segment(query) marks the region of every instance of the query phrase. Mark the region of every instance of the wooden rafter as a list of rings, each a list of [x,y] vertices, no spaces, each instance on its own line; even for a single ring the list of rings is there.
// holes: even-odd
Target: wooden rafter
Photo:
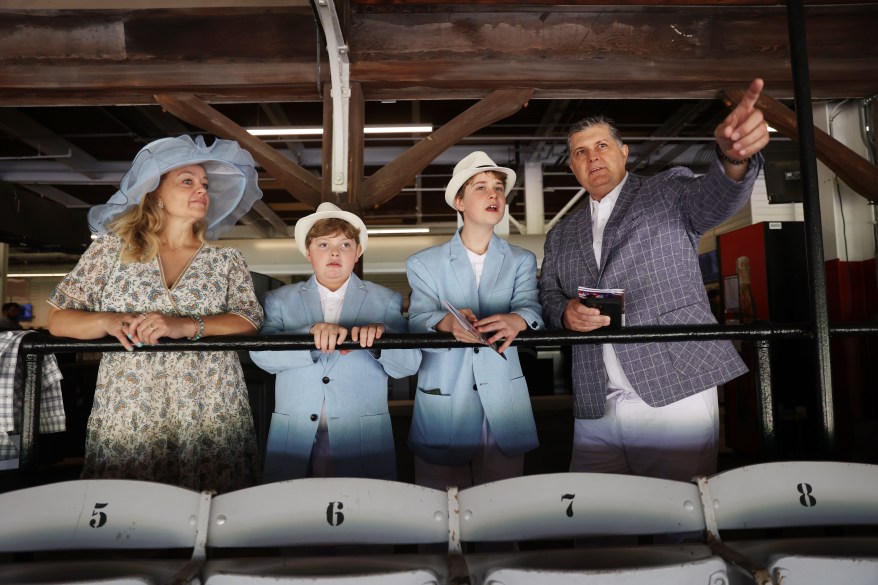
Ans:
[[[511,115],[521,109],[533,95],[534,88],[496,90],[438,129],[364,181],[361,197],[362,207],[378,206],[392,198],[415,176],[434,160],[438,155],[465,137],[482,128]]]
[[[249,133],[234,122],[194,95],[177,93],[154,95],[155,99],[164,109],[180,119],[224,138],[237,141],[251,153],[256,161],[278,181],[281,186],[297,199],[313,207],[317,206],[321,199],[321,189],[320,180],[301,166],[283,156],[279,151]]]
[[[833,171],[853,190],[874,203],[878,203],[878,167],[867,160],[825,132],[815,127],[814,134],[816,154],[817,158]],[[763,93],[756,104],[763,112],[766,121],[785,136],[797,142],[799,137],[795,112],[773,98]],[[742,90],[725,90],[724,95],[728,102],[738,104],[744,95]]]

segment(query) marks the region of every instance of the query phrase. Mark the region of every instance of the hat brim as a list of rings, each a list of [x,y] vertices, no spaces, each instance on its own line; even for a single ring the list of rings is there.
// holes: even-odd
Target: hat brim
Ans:
[[[494,171],[500,172],[506,175],[504,195],[508,195],[514,186],[516,179],[516,173],[511,169],[499,166],[484,166],[480,167],[470,168],[463,172],[458,173],[453,176],[446,187],[445,194],[445,200],[448,205],[457,211],[454,201],[457,194],[461,187],[472,177],[480,173]]]
[[[296,223],[294,230],[294,237],[296,245],[301,254],[307,258],[307,249],[306,242],[308,234],[316,222],[326,219],[340,219],[350,224],[359,230],[359,243],[363,252],[367,249],[368,235],[366,226],[362,219],[353,213],[340,210],[316,212],[302,218]]]
[[[101,234],[106,232],[107,224],[134,205],[139,205],[145,196],[158,188],[162,176],[173,170],[192,165],[203,165],[208,178],[209,205],[205,218],[208,239],[216,239],[220,234],[234,226],[238,219],[250,210],[253,204],[263,196],[258,186],[257,175],[253,158],[234,141],[216,140],[211,147],[206,147],[201,136],[194,142],[187,135],[172,139],[160,139],[141,150],[120,184],[119,190],[103,205],[94,206],[88,213],[89,225],[94,233]],[[179,154],[163,157],[162,145],[171,145]]]

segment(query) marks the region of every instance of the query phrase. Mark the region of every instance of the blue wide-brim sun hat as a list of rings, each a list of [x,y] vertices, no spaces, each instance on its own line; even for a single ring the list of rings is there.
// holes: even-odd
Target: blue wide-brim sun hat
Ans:
[[[158,186],[162,175],[174,169],[195,164],[203,165],[208,178],[209,205],[205,220],[207,224],[207,238],[213,240],[234,226],[237,222],[263,194],[258,186],[256,164],[252,156],[235,141],[216,139],[209,148],[201,135],[194,140],[187,135],[178,137],[155,140],[142,148],[135,157],[129,170],[122,178],[119,189],[105,204],[92,207],[88,214],[89,229],[95,234],[102,235],[108,231],[107,224],[130,207],[139,204],[145,195],[155,190]]]

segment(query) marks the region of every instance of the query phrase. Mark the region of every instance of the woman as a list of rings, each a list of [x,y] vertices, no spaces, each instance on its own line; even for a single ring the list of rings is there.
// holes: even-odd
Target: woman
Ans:
[[[49,333],[84,340],[115,336],[127,351],[105,353],[100,364],[93,408],[88,423],[83,478],[122,478],[162,482],[200,490],[230,491],[258,484],[260,465],[248,395],[236,352],[144,352],[137,349],[158,343],[161,338],[198,340],[205,336],[256,333],[264,320],[245,261],[238,250],[206,246],[205,240],[232,226],[260,197],[253,158],[234,141],[216,140],[209,149],[202,140],[184,136],[153,141],[139,152],[117,191],[106,204],[89,211],[90,229],[99,236],[50,296]]]

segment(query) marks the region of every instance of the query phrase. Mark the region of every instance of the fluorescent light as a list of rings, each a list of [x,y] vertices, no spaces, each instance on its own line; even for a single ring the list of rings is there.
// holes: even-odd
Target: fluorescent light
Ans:
[[[63,273],[11,273],[7,274],[7,278],[25,278],[48,277],[64,277],[69,273],[65,272]]]
[[[409,234],[430,233],[430,228],[376,228],[374,229],[367,229],[368,235],[379,235],[402,234]]]
[[[364,126],[364,134],[385,134],[408,133],[428,133],[433,131],[432,125],[410,125],[406,126]]]
[[[246,131],[255,136],[279,136],[283,135],[292,136],[319,136],[323,134],[323,129],[320,127],[302,127],[298,128],[288,127],[279,127],[275,128],[253,128]]]
[[[258,136],[320,136],[324,133],[322,127],[263,127],[246,129],[251,135]],[[385,126],[367,126],[363,129],[365,134],[397,134],[428,133],[433,131],[432,125],[389,125]]]

